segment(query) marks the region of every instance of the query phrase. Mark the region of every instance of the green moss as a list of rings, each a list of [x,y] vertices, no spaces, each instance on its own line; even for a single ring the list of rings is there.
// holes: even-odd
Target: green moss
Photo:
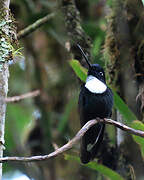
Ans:
[[[14,54],[15,56],[17,55],[21,55],[19,51],[20,50],[15,50],[11,44],[15,42],[15,38],[14,40],[13,36],[16,32],[13,23],[14,25],[14,18],[12,18],[12,16],[10,12],[9,11],[10,16],[9,14],[9,19],[4,18],[6,17],[6,12],[5,10],[1,10],[2,14],[0,14],[0,72],[1,70],[3,65],[2,64],[7,61],[11,59],[13,59]]]

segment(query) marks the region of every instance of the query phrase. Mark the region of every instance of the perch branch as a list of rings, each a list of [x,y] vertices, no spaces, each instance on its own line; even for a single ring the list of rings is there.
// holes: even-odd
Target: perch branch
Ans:
[[[72,148],[74,144],[76,144],[86,132],[87,130],[95,124],[99,122],[106,124],[110,124],[125,131],[130,133],[144,138],[144,131],[136,130],[127,126],[123,124],[110,119],[101,119],[97,118],[96,120],[91,120],[86,123],[78,132],[75,137],[66,144],[63,146],[59,148],[53,152],[47,155],[40,156],[24,157],[6,157],[0,158],[0,162],[15,161],[25,162],[29,162],[38,161],[47,160],[58,155],[63,153],[68,150]]]
[[[31,33],[41,26],[45,23],[51,19],[55,16],[55,13],[50,13],[52,14],[49,14],[46,16],[38,20],[34,23],[30,25],[24,29],[18,32],[17,37],[19,39],[20,39]]]
[[[4,100],[9,103],[10,102],[17,102],[26,98],[30,98],[38,96],[40,94],[40,90],[36,90],[28,93],[26,93],[18,96],[8,97]]]
[[[136,135],[144,138],[144,131],[134,129],[130,127],[119,122],[115,121],[111,119],[105,119],[107,118],[103,119],[100,119],[99,121],[106,124],[109,124],[121,129],[122,130],[134,135]]]

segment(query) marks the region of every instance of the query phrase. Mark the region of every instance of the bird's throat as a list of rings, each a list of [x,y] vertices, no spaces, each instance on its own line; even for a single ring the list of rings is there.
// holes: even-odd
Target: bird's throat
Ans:
[[[105,92],[107,88],[106,84],[105,84],[101,81],[95,77],[91,75],[90,74],[87,78],[85,86],[90,92],[98,94],[101,94]]]

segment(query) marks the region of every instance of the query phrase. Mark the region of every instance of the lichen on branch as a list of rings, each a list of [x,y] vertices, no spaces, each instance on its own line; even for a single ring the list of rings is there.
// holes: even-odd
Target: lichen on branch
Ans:
[[[4,14],[0,16],[0,71],[2,71],[2,67],[4,62],[9,60],[12,57],[11,44],[10,45],[11,42],[9,34],[9,24],[13,21],[8,19],[7,21],[6,18],[5,19]]]

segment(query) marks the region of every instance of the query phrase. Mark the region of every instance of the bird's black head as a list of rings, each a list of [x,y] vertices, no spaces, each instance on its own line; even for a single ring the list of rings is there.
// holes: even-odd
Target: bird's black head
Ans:
[[[98,64],[93,64],[89,67],[88,71],[88,75],[91,75],[95,77],[104,83],[105,83],[105,74],[103,68]]]
[[[89,67],[88,71],[88,75],[91,75],[95,77],[104,83],[105,83],[105,74],[103,68],[98,64],[91,64],[88,59],[84,52],[83,51],[80,45],[78,43],[77,46],[79,49],[82,55],[86,61]]]

